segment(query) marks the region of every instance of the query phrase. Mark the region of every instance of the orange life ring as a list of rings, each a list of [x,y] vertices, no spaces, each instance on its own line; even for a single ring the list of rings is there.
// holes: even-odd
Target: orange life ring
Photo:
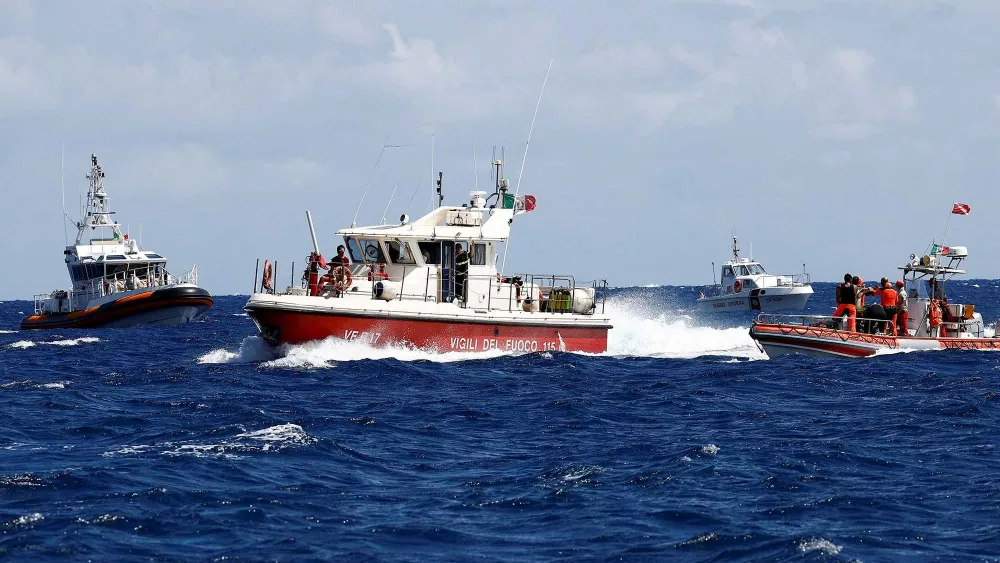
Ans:
[[[331,272],[333,279],[334,288],[339,292],[343,292],[352,285],[352,279],[353,281],[351,270],[344,266],[336,266]]]
[[[262,288],[269,291],[273,289],[273,270],[272,265],[270,261],[265,261],[264,269],[263,271]]]
[[[742,284],[741,280],[737,279],[734,283],[733,287],[735,293],[740,293],[742,289]]]

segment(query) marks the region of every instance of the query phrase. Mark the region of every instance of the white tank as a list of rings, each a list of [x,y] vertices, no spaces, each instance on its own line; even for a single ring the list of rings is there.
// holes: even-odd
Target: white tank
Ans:
[[[387,301],[392,301],[397,295],[397,288],[390,282],[384,281],[375,282],[375,290],[374,295],[376,299]]]
[[[595,293],[593,288],[575,288],[573,291],[573,312],[579,314],[588,314],[593,312],[595,308]]]

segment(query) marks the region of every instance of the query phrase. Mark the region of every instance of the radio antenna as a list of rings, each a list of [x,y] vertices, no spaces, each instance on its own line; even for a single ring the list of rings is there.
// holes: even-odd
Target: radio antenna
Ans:
[[[356,213],[352,222],[352,228],[356,226],[357,218],[371,183],[380,161],[385,151],[385,149],[389,147],[388,142],[391,135],[391,131],[387,136],[382,148],[365,187],[363,195],[356,211]]]
[[[388,210],[390,206],[395,194],[398,189],[398,181],[397,181],[391,194],[388,202],[382,216],[381,220],[381,224],[385,226],[385,218]]]
[[[64,142],[61,145],[61,173],[60,171],[61,197],[62,213],[64,217],[63,226],[64,224],[64,244],[68,246],[68,231],[66,221],[70,218],[66,212],[65,203],[64,167]]]
[[[525,149],[515,191],[515,198],[517,196],[522,178],[531,137],[533,129],[544,91],[554,60],[554,57],[550,62],[543,83],[533,116],[529,128],[528,136],[526,142]],[[510,242],[510,233],[508,233],[508,237],[504,247],[504,253],[501,268],[501,278],[505,269],[506,260]],[[513,215],[509,221],[512,223]]]
[[[478,169],[476,151],[476,144],[475,139],[473,139],[474,159],[473,157],[474,165],[475,190],[478,191]]]

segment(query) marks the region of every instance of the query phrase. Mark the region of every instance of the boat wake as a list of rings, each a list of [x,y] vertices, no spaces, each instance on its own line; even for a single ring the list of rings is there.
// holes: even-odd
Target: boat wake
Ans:
[[[8,345],[9,348],[16,349],[25,349],[34,347],[38,345],[69,346],[76,346],[82,344],[86,344],[100,342],[100,339],[96,337],[80,337],[80,338],[56,340],[52,341],[45,341],[37,342],[29,340],[24,340],[15,342]]]
[[[614,298],[608,301],[606,311],[614,327],[609,334],[607,352],[595,356],[668,358],[689,359],[704,356],[725,356],[741,360],[765,359],[750,337],[746,327],[718,328],[698,325],[692,317],[676,312],[650,311],[646,302],[629,298]],[[375,347],[363,341],[346,341],[333,337],[323,340],[273,349],[256,335],[244,339],[238,350],[215,349],[199,357],[196,361],[203,364],[258,363],[265,368],[327,368],[338,362],[392,359],[405,362],[423,361],[448,363],[525,354],[495,349],[475,352],[461,351],[440,352],[403,346]]]

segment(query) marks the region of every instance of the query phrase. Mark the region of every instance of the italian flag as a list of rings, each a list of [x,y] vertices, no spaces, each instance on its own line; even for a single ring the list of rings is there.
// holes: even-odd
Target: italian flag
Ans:
[[[513,196],[509,194],[504,194],[503,209],[514,209],[515,214],[523,213],[531,211],[536,208],[536,199],[534,195]]]

